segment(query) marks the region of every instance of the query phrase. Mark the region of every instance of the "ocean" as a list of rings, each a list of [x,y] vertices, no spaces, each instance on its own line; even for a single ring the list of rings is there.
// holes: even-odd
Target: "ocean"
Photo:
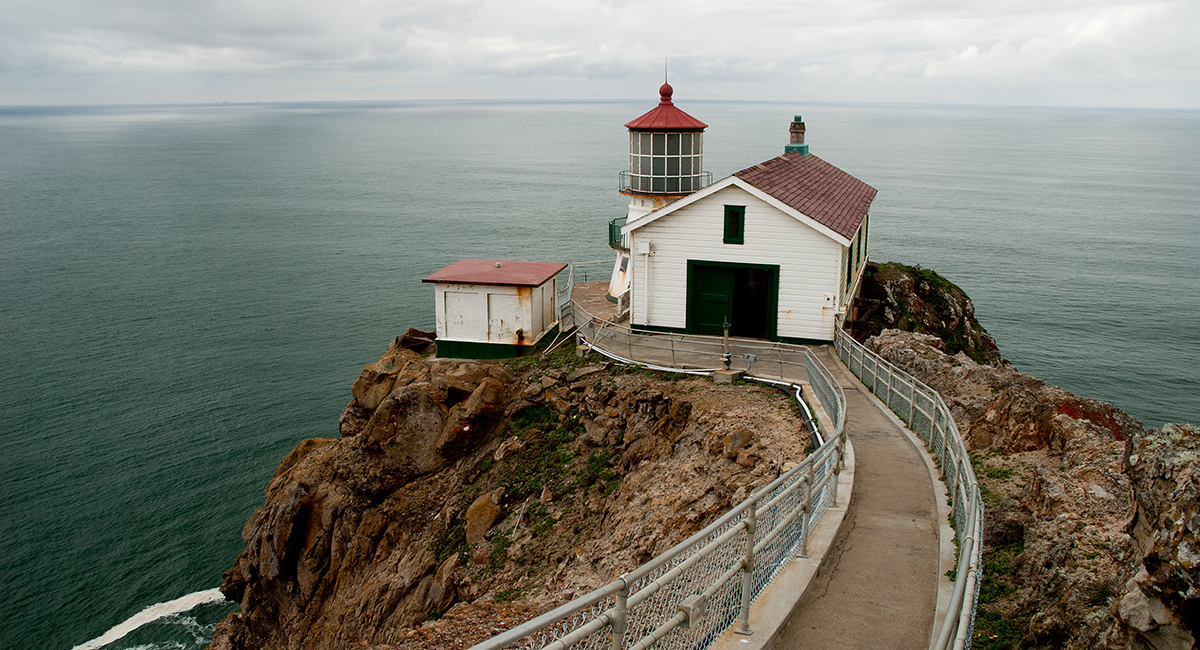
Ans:
[[[0,107],[0,488],[0,544],[8,553],[1,569],[0,648],[203,648],[217,620],[233,609],[214,590],[242,547],[240,531],[282,456],[303,438],[334,437],[353,380],[405,327],[433,327],[432,289],[419,278],[464,257],[566,261],[610,260],[606,222],[624,214],[626,200],[617,193],[617,173],[627,164],[625,123],[656,105],[652,92],[638,102],[397,102],[108,107]],[[705,164],[718,178],[781,153],[793,114],[803,115],[812,152],[879,189],[872,211],[871,258],[932,268],[962,287],[974,300],[979,318],[1017,368],[1080,395],[1113,402],[1152,427],[1167,421],[1200,421],[1200,111],[690,101],[681,82],[675,103],[707,124]]]

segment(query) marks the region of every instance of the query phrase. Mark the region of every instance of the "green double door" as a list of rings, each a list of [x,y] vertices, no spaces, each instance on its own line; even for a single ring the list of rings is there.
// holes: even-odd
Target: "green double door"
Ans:
[[[777,330],[778,285],[778,266],[695,261],[688,261],[688,332],[700,334],[722,335],[725,322],[730,323],[730,334],[737,337],[775,339]]]

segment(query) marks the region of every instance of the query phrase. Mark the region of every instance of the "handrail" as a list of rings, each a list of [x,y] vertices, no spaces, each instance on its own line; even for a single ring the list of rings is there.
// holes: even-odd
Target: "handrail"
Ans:
[[[566,331],[574,327],[571,321],[571,297],[575,283],[610,279],[614,262],[606,260],[595,260],[591,261],[570,263],[568,267],[558,273],[556,303],[559,313],[560,331]]]
[[[712,171],[702,171],[698,173],[672,177],[663,175],[644,174],[633,174],[628,170],[619,172],[618,179],[618,188],[622,193],[627,191],[642,194],[667,195],[686,195],[704,188],[712,184],[714,177]],[[654,190],[643,188],[634,188],[633,178],[639,178],[647,180],[664,180],[664,189]],[[670,178],[675,178],[683,185],[683,179],[689,179],[690,189],[665,190],[665,181]]]
[[[628,217],[624,216],[610,220],[608,225],[609,237],[609,247],[617,250],[628,251],[629,249],[621,230],[627,222]]]
[[[799,400],[803,390],[797,380],[807,379],[835,425],[818,448],[803,461],[758,490],[697,533],[634,570],[585,595],[474,646],[471,650],[494,650],[515,644],[524,648],[554,648],[564,650],[579,645],[620,650],[656,647],[704,648],[736,621],[739,633],[749,633],[749,605],[793,555],[806,556],[809,533],[837,498],[837,484],[845,453],[845,396],[827,368],[804,347],[771,348],[799,356],[799,361],[779,357],[780,378],[762,377],[768,384],[789,386]],[[581,343],[610,357],[620,358],[601,344],[618,335],[657,338],[598,320],[577,305],[572,305]],[[647,367],[700,374],[712,373],[713,369],[686,368],[679,364],[636,362]],[[806,409],[806,430],[811,426],[812,416]]]
[[[851,371],[916,433],[920,436],[933,454],[941,459],[943,477],[953,501],[955,530],[959,543],[955,588],[938,636],[932,646],[933,650],[946,650],[952,642],[955,649],[970,648],[978,593],[982,582],[982,540],[984,521],[984,510],[979,488],[968,451],[948,407],[939,393],[909,374],[867,349],[839,326],[836,333],[835,347],[839,357]]]

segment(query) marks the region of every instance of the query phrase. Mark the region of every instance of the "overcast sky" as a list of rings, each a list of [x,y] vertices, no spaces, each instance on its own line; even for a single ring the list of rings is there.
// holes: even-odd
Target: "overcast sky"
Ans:
[[[438,3],[399,0],[0,0],[0,104],[202,103],[232,101],[463,99],[475,98],[644,99],[661,83],[664,59],[678,98],[699,99],[913,102],[1072,106],[1200,107],[1200,0],[1145,2],[1130,0],[615,0],[444,0]]]

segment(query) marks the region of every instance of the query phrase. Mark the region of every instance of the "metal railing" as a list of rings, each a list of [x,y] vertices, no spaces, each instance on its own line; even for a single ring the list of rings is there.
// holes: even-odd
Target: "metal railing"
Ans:
[[[801,398],[800,381],[809,382],[832,423],[833,430],[824,432],[822,443],[811,455],[694,535],[645,564],[590,593],[475,646],[472,650],[492,650],[511,646],[523,648],[639,650],[650,648],[705,648],[736,622],[740,633],[748,634],[750,604],[792,556],[807,556],[808,535],[837,497],[837,485],[844,454],[845,397],[831,374],[810,352],[797,346],[732,345],[741,352],[739,366],[752,366],[756,377],[773,384],[787,384]],[[579,343],[616,360],[635,361],[647,367],[695,373],[710,373],[713,360],[720,364],[721,341],[638,332],[597,320],[576,306]],[[675,355],[676,361],[667,362],[667,354]]]
[[[627,222],[628,217],[621,217],[610,220],[608,227],[609,237],[609,246],[615,250],[628,251],[628,245],[621,231],[622,228]]]
[[[584,262],[570,263],[567,268],[560,272],[557,278],[557,289],[556,302],[559,312],[560,330],[565,331],[574,327],[571,310],[571,299],[573,287],[576,282],[589,282],[611,280],[614,262],[607,260],[597,260]]]
[[[713,173],[708,171],[682,176],[642,175],[632,174],[628,171],[620,171],[619,176],[619,192],[632,192],[640,194],[665,195],[685,195],[699,190],[713,183]]]
[[[950,412],[939,393],[864,347],[838,326],[835,343],[838,355],[848,368],[917,434],[940,461],[944,481],[952,500],[956,535],[959,543],[959,553],[955,576],[955,589],[938,637],[932,648],[944,650],[953,638],[955,649],[969,648],[974,627],[975,608],[982,579],[981,567],[983,522],[983,507],[979,489],[966,447]]]

